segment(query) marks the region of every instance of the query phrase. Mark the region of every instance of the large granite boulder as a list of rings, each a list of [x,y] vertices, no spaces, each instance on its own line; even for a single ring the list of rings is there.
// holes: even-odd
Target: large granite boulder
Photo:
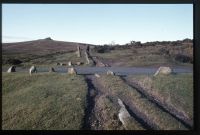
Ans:
[[[154,75],[155,76],[159,75],[157,74],[162,74],[167,75],[172,73],[173,71],[170,67],[166,67],[163,66],[159,67],[159,68]]]
[[[17,71],[15,69],[17,68],[15,66],[11,66],[7,71],[8,73],[15,72]]]
[[[77,74],[76,70],[73,68],[68,68],[68,74]]]
[[[35,66],[31,66],[31,68],[29,70],[30,75],[33,73],[37,73],[37,70]]]
[[[50,67],[49,70],[49,72],[55,72],[55,69],[52,67]]]
[[[107,75],[114,75],[116,74],[112,71],[108,70],[107,73]]]
[[[70,60],[68,63],[68,66],[72,66],[72,62]]]

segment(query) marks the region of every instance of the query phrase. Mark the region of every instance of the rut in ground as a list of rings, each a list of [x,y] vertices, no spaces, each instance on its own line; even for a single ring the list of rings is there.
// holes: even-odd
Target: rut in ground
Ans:
[[[85,116],[83,129],[96,130],[125,130],[125,128],[120,121],[118,117],[118,112],[119,114],[120,107],[117,101],[118,99],[119,98],[114,95],[113,95],[106,90],[101,84],[95,76],[90,75],[85,77],[85,79],[88,85],[87,105],[87,107],[85,111]],[[151,129],[147,124],[135,115],[132,111],[128,110],[128,111],[131,115],[133,118],[131,125],[132,123],[132,130],[138,130]]]
[[[105,83],[109,83],[107,82],[104,81],[107,80],[107,76],[103,82],[93,76],[86,76],[86,81],[89,87],[88,88],[88,100],[88,104],[86,114],[86,120],[85,124],[88,125],[84,127],[88,127],[93,130],[100,130],[105,129],[105,124],[107,121],[111,121],[110,117],[106,117],[109,119],[104,119],[108,113],[103,113],[105,108],[100,103],[104,104],[104,100],[106,100],[110,98],[113,98],[113,106],[119,106],[117,105],[117,101],[116,99],[120,98],[124,103],[127,109],[135,121],[133,122],[137,123],[132,130],[137,130],[137,128],[146,129],[152,129],[156,130],[163,129],[177,129],[179,126],[179,129],[190,129],[189,127],[180,120],[171,115],[171,113],[167,111],[160,106],[148,99],[144,94],[139,91],[134,87],[131,87],[136,95],[141,95],[141,97],[145,99],[144,103],[142,99],[136,100],[136,102],[143,102],[142,105],[147,106],[142,109],[129,98],[129,95],[125,96],[118,93],[118,94],[111,90],[110,91],[111,85],[115,85],[116,84],[109,84],[110,86],[110,87],[105,87]],[[163,116],[161,118],[161,114],[160,116],[147,113],[145,113],[149,111],[148,109],[148,105],[153,106],[152,110],[155,114],[160,112]],[[175,124],[176,128],[171,125],[170,126],[170,121],[177,124]],[[122,126],[119,122],[118,128],[119,130]],[[127,83],[122,79],[124,78],[118,77],[125,82],[122,82],[127,85]],[[115,110],[115,114],[118,114],[119,107],[118,110]],[[95,96],[91,96],[94,95],[91,93],[95,93]],[[122,91],[120,90],[123,94],[123,89]],[[100,80],[102,79],[100,76]],[[168,120],[169,118],[170,120],[169,122]],[[158,119],[160,120],[155,120]]]
[[[136,116],[140,118],[148,125],[153,129],[156,130],[176,130],[185,130],[189,129],[188,127],[175,118],[170,114],[166,111],[161,108],[154,103],[150,101],[150,100],[140,93],[135,89],[129,86],[125,83],[123,81],[120,77],[116,76],[111,76],[105,75],[100,78],[101,82],[107,89],[111,93],[116,96],[120,98],[125,104]]]
[[[88,85],[87,105],[87,107],[85,111],[85,117],[83,129],[98,130],[125,130],[125,128],[120,121],[118,117],[120,107],[118,103],[118,99],[119,97],[109,92],[99,81],[94,75],[89,75],[85,77],[87,79],[85,79]],[[134,111],[130,110],[128,106],[126,105],[125,105],[127,110],[131,116],[131,122],[129,128],[131,130],[138,130],[153,129],[142,119],[135,114]]]
[[[139,84],[138,82],[134,81],[134,82],[129,80],[125,77],[121,77],[122,80],[131,87],[137,90],[141,95],[145,96],[145,98],[149,99],[151,102],[156,104],[159,108],[168,113],[173,117],[179,121],[188,128],[191,129],[193,125],[192,126],[192,121],[181,112],[175,108],[170,105],[166,103],[162,103],[157,97],[153,96],[146,92],[148,91],[140,85]]]
[[[112,129],[117,130],[124,129],[122,125],[118,119],[116,114],[118,113],[117,110],[113,116],[113,118],[110,118],[110,114],[108,114],[109,107],[108,109],[105,103],[110,100],[108,95],[105,94],[107,93],[101,92],[102,88],[98,83],[95,77],[96,76],[89,75],[84,77],[88,85],[87,105],[87,107],[85,111],[85,116],[83,129],[96,130],[103,130]],[[113,127],[108,127],[111,126]]]

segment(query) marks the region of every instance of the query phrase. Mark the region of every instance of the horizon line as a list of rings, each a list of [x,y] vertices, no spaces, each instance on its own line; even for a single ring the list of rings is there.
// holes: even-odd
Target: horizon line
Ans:
[[[52,41],[56,41],[67,42],[77,43],[84,44],[99,45],[104,45],[113,44],[111,43],[112,41],[110,43],[100,44],[87,43],[83,42],[71,41],[59,40],[55,39],[55,40],[50,37],[45,37],[47,38],[34,39],[30,40],[18,41],[13,41],[9,42],[11,41],[5,42],[2,41],[2,44],[13,43],[18,43],[27,42],[40,40],[44,40],[48,38],[51,38]],[[158,40],[148,41],[144,42],[136,40],[130,40],[129,42],[122,44],[115,43],[112,45],[125,45],[130,43],[131,41],[138,42],[142,43],[142,44],[150,42],[171,42],[182,41],[186,39],[193,40],[193,38],[182,38],[184,39],[170,40]],[[19,37],[14,37],[17,38],[19,39]],[[7,37],[9,36],[4,36]]]

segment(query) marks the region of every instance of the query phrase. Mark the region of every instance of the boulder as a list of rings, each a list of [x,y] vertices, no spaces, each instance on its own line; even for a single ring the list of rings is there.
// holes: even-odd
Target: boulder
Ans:
[[[120,107],[119,114],[118,115],[119,119],[122,123],[125,128],[127,129],[129,124],[129,119],[131,119],[131,117],[129,113],[125,107],[125,106],[121,100],[119,99],[118,98],[118,103]]]
[[[109,70],[107,71],[107,75],[115,75],[114,72],[113,72]]]
[[[76,70],[73,68],[68,68],[68,74],[77,74]]]
[[[80,65],[81,65],[81,62],[78,62],[75,64]]]
[[[72,64],[70,60],[68,63],[68,66],[72,66]]]
[[[97,65],[100,67],[105,67],[105,63],[104,65],[103,63],[99,61]]]
[[[52,67],[50,67],[49,70],[49,72],[55,72],[55,69]]]
[[[76,54],[77,52],[77,57],[81,57],[80,50],[80,46],[77,46],[77,50]]]
[[[162,74],[167,75],[172,73],[173,72],[171,68],[170,67],[166,67],[163,66],[159,67],[159,68],[154,75],[155,76],[159,75],[157,74]]]
[[[94,73],[95,77],[99,78],[101,76],[99,74],[95,73],[95,75]]]
[[[33,73],[37,73],[37,70],[35,66],[31,66],[31,68],[29,70],[30,75]]]
[[[15,68],[17,68],[15,66],[11,66],[7,71],[8,73],[15,72],[16,72]]]
[[[105,67],[111,67],[107,64],[105,64]]]
[[[90,64],[90,60],[89,59],[88,54],[89,53],[85,52],[86,62],[88,64]]]

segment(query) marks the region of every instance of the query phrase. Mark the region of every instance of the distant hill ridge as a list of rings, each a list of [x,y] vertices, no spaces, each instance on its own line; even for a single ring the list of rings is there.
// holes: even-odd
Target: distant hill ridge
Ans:
[[[8,54],[15,53],[13,54],[20,53],[27,53],[36,54],[43,53],[45,51],[49,53],[72,51],[75,51],[77,48],[77,46],[80,46],[80,48],[85,49],[87,45],[89,45],[94,46],[90,44],[80,43],[72,42],[58,41],[51,39],[53,38],[48,37],[44,39],[41,39],[35,40],[22,42],[8,43],[3,43],[2,46],[2,53],[4,54]]]

